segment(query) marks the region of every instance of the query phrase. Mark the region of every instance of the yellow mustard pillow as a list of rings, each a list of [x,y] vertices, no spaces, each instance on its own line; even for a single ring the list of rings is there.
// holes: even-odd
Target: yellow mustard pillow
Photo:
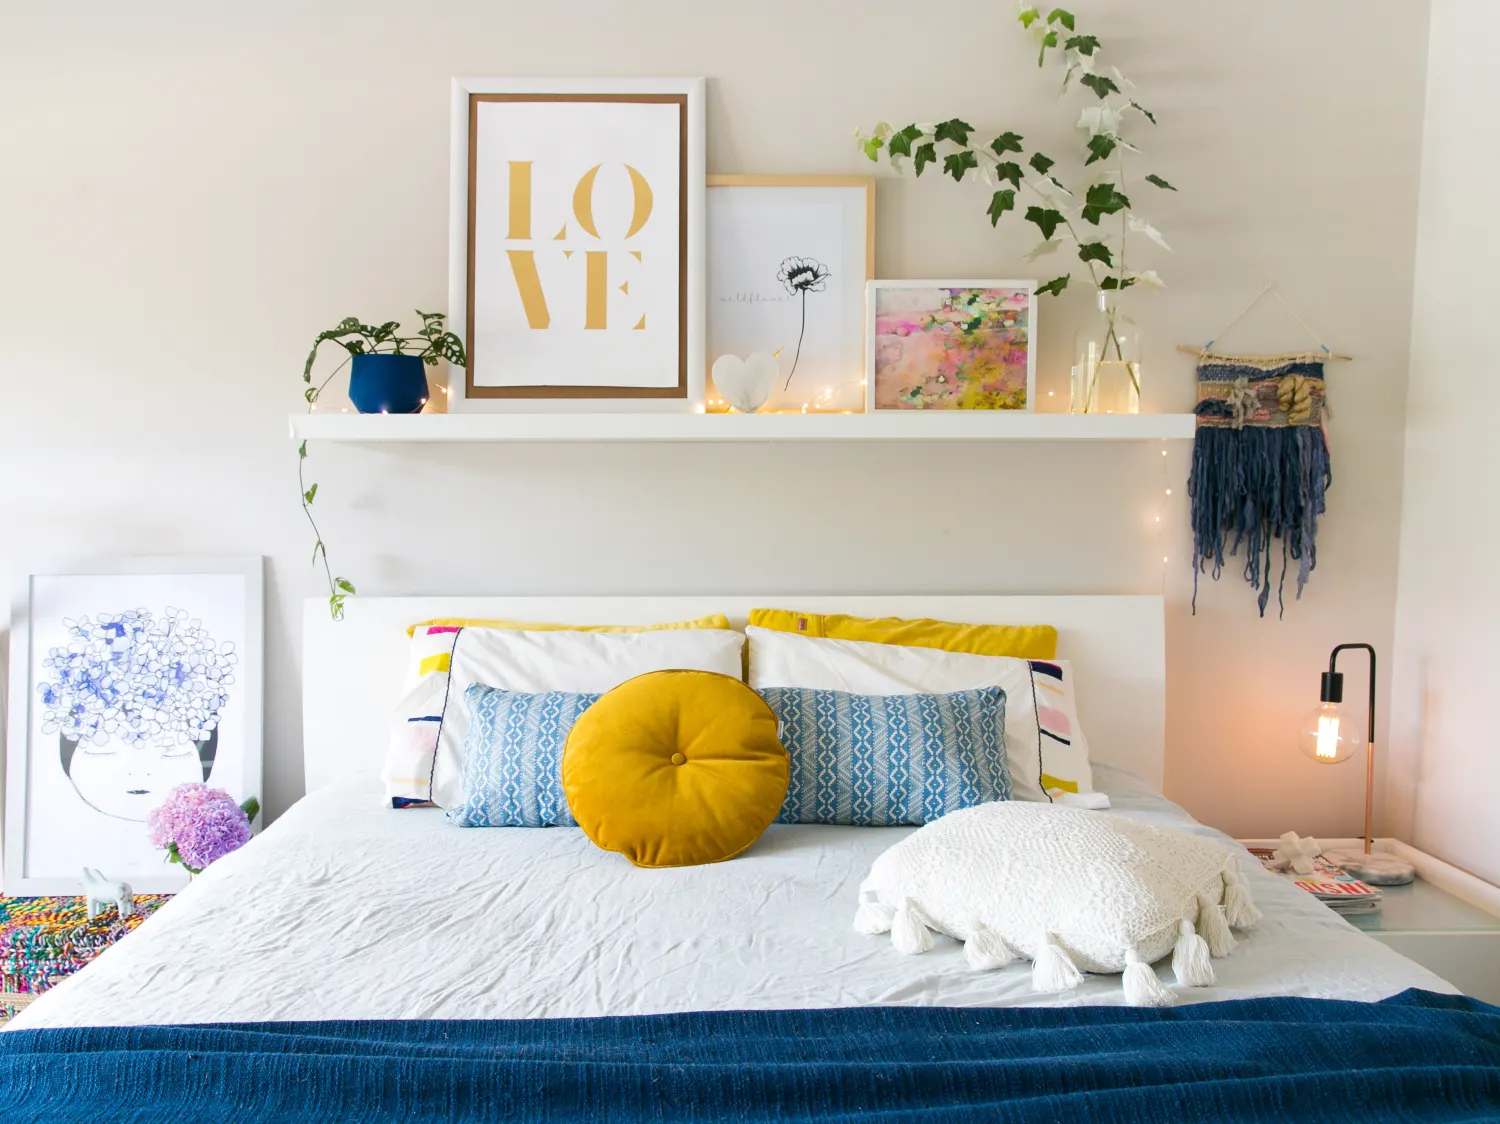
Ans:
[[[984,625],[947,622],[927,619],[863,618],[839,614],[817,614],[778,609],[753,609],[749,617],[749,625],[807,636],[931,648],[952,652],[978,655],[1050,660],[1056,658],[1057,632],[1053,626]]]
[[[710,672],[671,670],[640,675],[606,693],[580,716],[566,739],[561,768],[562,782],[572,814],[589,838],[602,849],[620,853],[636,866],[656,868],[705,864],[733,858],[755,842],[780,811],[789,782],[789,757],[778,740],[778,719],[762,698],[738,679]]]
[[[578,625],[530,622],[502,619],[441,618],[416,623],[406,629],[410,637],[418,627],[487,628],[517,631],[571,631],[617,633],[703,629],[729,630],[731,626],[725,614],[712,614],[698,619],[636,626],[622,625]]]

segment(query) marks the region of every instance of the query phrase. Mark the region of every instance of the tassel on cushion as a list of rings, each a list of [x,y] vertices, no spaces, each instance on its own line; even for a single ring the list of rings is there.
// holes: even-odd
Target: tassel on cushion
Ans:
[[[876,891],[861,891],[861,900],[854,919],[854,927],[856,931],[866,935],[877,935],[889,932],[896,912],[893,908],[881,902]]]
[[[913,955],[924,953],[932,948],[933,942],[931,934],[919,915],[918,908],[911,899],[907,898],[893,916],[890,929],[892,943],[896,950],[904,954]]]
[[[971,936],[964,944],[965,957],[970,967],[979,971],[995,970],[1007,966],[1015,957],[1015,953],[999,934],[976,922]]]
[[[1237,943],[1230,930],[1222,910],[1218,904],[1211,899],[1207,893],[1200,893],[1198,897],[1198,906],[1197,931],[1205,941],[1211,956],[1218,958],[1229,955],[1234,949]]]
[[[1037,951],[1033,963],[1033,991],[1041,993],[1061,992],[1076,988],[1082,981],[1082,975],[1067,952],[1060,945],[1052,934],[1044,932],[1039,935]]]
[[[1224,891],[1224,907],[1226,919],[1231,928],[1244,930],[1254,927],[1262,917],[1261,911],[1254,905],[1248,879],[1241,870],[1232,867],[1223,873]]]
[[[1122,983],[1127,1004],[1136,1007],[1165,1007],[1175,1003],[1176,997],[1160,980],[1151,966],[1142,961],[1135,949],[1131,948],[1126,951]]]
[[[1172,968],[1178,985],[1189,987],[1203,987],[1215,985],[1216,977],[1207,943],[1195,931],[1191,922],[1185,919],[1180,922],[1178,939],[1172,953]]]

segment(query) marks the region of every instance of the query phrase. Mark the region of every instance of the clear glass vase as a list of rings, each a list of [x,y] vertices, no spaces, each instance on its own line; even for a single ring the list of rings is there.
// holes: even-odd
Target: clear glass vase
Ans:
[[[1073,413],[1140,413],[1141,341],[1138,325],[1121,311],[1115,292],[1097,291],[1097,308],[1076,331],[1069,407]]]

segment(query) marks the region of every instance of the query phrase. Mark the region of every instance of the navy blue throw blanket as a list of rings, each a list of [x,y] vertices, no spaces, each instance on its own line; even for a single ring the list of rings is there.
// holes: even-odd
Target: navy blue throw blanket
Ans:
[[[40,1030],[0,1033],[0,1117],[8,1124],[26,1121],[161,1124],[342,1121],[863,1121],[1178,1121],[1467,1121],[1500,1119],[1500,1009],[1470,999],[1410,991],[1377,1004],[1282,998],[1188,1005],[1163,1010],[1122,1007],[961,1009],[916,1007],[689,1014],[599,1019],[333,1022]]]

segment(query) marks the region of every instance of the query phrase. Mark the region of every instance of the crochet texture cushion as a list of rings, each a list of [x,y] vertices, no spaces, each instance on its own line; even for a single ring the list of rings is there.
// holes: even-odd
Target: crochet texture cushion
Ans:
[[[955,811],[923,827],[879,856],[863,884],[855,928],[870,935],[889,932],[896,950],[913,955],[930,949],[933,930],[963,941],[969,966],[982,970],[1002,967],[1019,956],[1033,961],[1033,989],[1044,992],[1069,990],[1081,981],[1081,972],[1123,973],[1126,1000],[1133,1005],[1163,1006],[1175,999],[1149,965],[1170,953],[1178,984],[1207,987],[1215,982],[1210,958],[1228,955],[1236,944],[1230,928],[1250,928],[1259,918],[1245,877],[1231,852],[1207,839],[1106,813],[1028,803],[992,803]]]

